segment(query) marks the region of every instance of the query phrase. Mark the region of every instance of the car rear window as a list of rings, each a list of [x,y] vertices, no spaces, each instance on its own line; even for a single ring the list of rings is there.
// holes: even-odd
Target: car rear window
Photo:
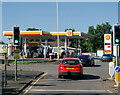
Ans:
[[[63,59],[62,64],[67,65],[78,65],[79,63],[79,61],[75,60],[64,60]]]
[[[82,55],[77,58],[88,58],[90,56],[86,55]]]
[[[111,55],[102,55],[105,56],[109,57]]]

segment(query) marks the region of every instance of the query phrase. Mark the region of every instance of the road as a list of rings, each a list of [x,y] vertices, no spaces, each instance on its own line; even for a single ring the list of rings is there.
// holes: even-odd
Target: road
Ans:
[[[84,79],[74,79],[70,78],[58,79],[57,77],[58,65],[54,64],[42,64],[22,65],[18,65],[18,69],[29,70],[34,70],[32,71],[38,70],[46,72],[41,77],[36,80],[34,80],[34,82],[23,91],[21,95],[31,94],[31,93],[36,95],[37,94],[42,94],[47,95],[49,92],[51,95],[56,94],[61,94],[66,93],[66,95],[71,93],[72,94],[79,95],[81,92],[81,95],[87,93],[85,94],[92,93],[89,95],[102,94],[104,95],[105,93],[107,94],[116,92],[116,93],[118,92],[114,90],[109,87],[112,86],[112,81],[106,81],[108,77],[109,78],[110,77],[108,73],[108,62],[100,62],[99,60],[95,60],[95,66],[91,67],[85,67],[83,68],[84,72]],[[7,69],[14,69],[14,64],[12,67],[12,65]]]

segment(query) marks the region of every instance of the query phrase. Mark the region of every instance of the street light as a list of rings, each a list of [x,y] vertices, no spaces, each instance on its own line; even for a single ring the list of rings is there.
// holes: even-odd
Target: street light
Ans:
[[[59,61],[59,30],[58,17],[58,0],[57,1],[57,34],[58,32],[57,36],[58,48],[58,56],[57,57]]]

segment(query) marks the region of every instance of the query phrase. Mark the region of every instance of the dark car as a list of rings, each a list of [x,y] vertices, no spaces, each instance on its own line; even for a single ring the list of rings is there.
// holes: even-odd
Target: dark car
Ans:
[[[94,58],[93,58],[89,55],[79,55],[78,57],[80,60],[83,66],[93,66],[94,64]]]
[[[115,56],[111,54],[103,54],[102,58],[101,56],[101,61],[104,62],[109,62],[113,60],[113,56],[114,58]]]

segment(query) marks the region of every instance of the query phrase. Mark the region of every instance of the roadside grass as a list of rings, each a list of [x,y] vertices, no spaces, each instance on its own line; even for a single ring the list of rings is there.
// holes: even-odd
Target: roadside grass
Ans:
[[[40,60],[38,61],[17,61],[17,64],[29,64],[42,63],[47,64],[52,62],[56,62],[56,60]],[[15,64],[15,61],[10,61],[12,62],[8,62],[11,64]],[[57,63],[58,63],[58,62],[57,61]]]

